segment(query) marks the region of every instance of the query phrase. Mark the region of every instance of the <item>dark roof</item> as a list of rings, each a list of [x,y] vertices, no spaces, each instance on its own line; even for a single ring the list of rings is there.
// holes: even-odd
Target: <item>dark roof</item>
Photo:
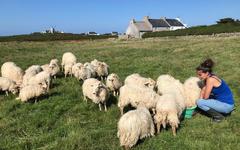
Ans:
[[[152,25],[154,27],[171,27],[162,19],[149,19],[149,21]]]
[[[170,26],[184,26],[181,22],[176,19],[166,19],[166,20]]]

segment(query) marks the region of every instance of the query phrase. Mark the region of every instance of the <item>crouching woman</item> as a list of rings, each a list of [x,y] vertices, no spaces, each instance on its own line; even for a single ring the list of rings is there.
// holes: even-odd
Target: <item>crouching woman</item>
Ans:
[[[214,65],[214,63],[211,59],[207,59],[196,68],[197,74],[200,79],[205,83],[201,91],[200,98],[197,102],[197,106],[202,110],[206,112],[209,116],[211,116],[214,122],[219,122],[223,120],[224,119],[224,115],[222,114],[228,114],[233,110],[234,106],[234,102],[233,95],[229,87],[224,80],[212,73],[212,69]]]

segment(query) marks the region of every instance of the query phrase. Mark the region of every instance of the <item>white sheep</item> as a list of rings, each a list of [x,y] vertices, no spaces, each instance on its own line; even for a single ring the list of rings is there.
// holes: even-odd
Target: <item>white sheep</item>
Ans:
[[[37,101],[37,97],[38,97],[46,93],[46,88],[48,87],[41,85],[43,84],[37,84],[33,85],[28,85],[22,88],[20,91],[19,97],[15,99],[19,99],[23,102],[25,102],[33,98],[35,98],[35,102]]]
[[[83,81],[89,78],[91,78],[91,70],[84,66],[81,66],[80,69],[75,72],[74,76],[79,80],[83,80]]]
[[[93,59],[95,60],[91,61],[91,64],[96,67],[96,65],[97,67],[100,61],[97,60],[97,59]]]
[[[111,93],[112,91],[114,96],[120,95],[119,94],[119,90],[122,85],[122,83],[118,75],[114,73],[113,73],[109,75],[108,76],[106,82],[106,86],[110,89]]]
[[[124,146],[125,149],[128,149],[132,147],[136,144],[139,139],[142,139],[146,137],[154,136],[155,130],[152,118],[150,113],[149,110],[143,107],[140,107],[135,110],[132,110],[124,114],[120,119],[118,123],[118,130],[117,135],[120,141],[120,146]]]
[[[92,63],[87,62],[83,64],[85,65],[84,66],[88,68],[91,72],[91,76],[92,78],[96,78],[97,77],[96,68],[95,69],[94,65],[90,64]]]
[[[157,101],[156,109],[156,113],[154,116],[154,122],[156,123],[157,127],[157,131],[159,134],[161,125],[165,128],[168,123],[172,128],[173,135],[176,136],[176,129],[178,128],[178,124],[180,123],[179,119],[181,114],[181,108],[179,108],[179,107],[176,100],[176,95],[172,94],[163,94],[160,98],[158,102]]]
[[[186,108],[185,101],[186,98],[183,85],[180,81],[176,79],[169,75],[162,75],[158,77],[157,82],[157,89],[159,94],[161,95],[168,94],[172,94],[176,95],[176,99],[177,103],[181,109],[180,113],[182,113],[185,108]]]
[[[73,66],[77,61],[77,60],[76,56],[72,53],[71,52],[67,52],[63,54],[62,59],[62,64],[61,62],[62,69],[65,69],[65,66],[66,64],[71,65]]]
[[[64,67],[64,72],[65,78],[66,78],[68,74],[72,77],[73,73],[72,72],[72,68],[74,65],[75,64],[67,63],[69,64],[65,64]]]
[[[96,60],[91,61],[91,63],[94,67],[98,77],[102,79],[100,80],[106,80],[104,79],[108,76],[109,72],[109,67],[105,62],[101,62],[95,59]]]
[[[48,92],[50,87],[51,81],[51,77],[49,73],[45,71],[43,71],[39,73],[29,79],[28,84],[28,85],[39,84],[44,84],[42,85],[46,84],[47,86],[47,90]]]
[[[37,65],[33,65],[31,66],[25,70],[25,73],[23,77],[23,81],[21,87],[21,88],[27,85],[28,85],[28,83],[29,79],[37,74],[42,71],[42,70],[41,66]]]
[[[199,78],[195,77],[191,77],[186,80],[185,81],[183,85],[184,87],[186,99],[186,106],[187,108],[191,107],[196,106],[196,102],[198,98],[199,100],[201,90],[200,86],[201,80]]]
[[[44,71],[48,72],[52,77],[56,78],[56,75],[60,72],[60,68],[58,64],[58,60],[56,59],[52,59],[50,62],[50,64],[46,64],[41,66],[41,67],[43,70]]]
[[[126,78],[124,82],[125,85],[133,85],[131,86],[135,85],[136,86],[147,87],[154,90],[156,86],[156,82],[153,79],[149,78],[142,77],[142,76],[136,73],[135,73],[133,74],[132,74],[126,77]]]
[[[23,74],[24,74],[22,69],[19,67],[13,62],[5,62],[1,67],[1,71],[2,77],[5,77],[10,79],[14,81],[19,87],[22,83],[23,78]]]
[[[58,66],[58,61],[59,63],[58,59],[54,58],[56,59],[51,59],[49,66],[50,64],[50,66],[54,64],[57,64]]]
[[[5,77],[0,77],[0,91],[5,91],[5,92],[8,97],[8,91],[13,92],[11,93],[16,94],[18,90],[18,88],[16,87],[18,87],[15,82],[15,81],[12,80]]]
[[[90,99],[95,103],[100,105],[99,106],[100,111],[102,110],[101,108],[101,104],[103,104],[106,112],[107,110],[106,103],[109,97],[109,92],[105,85],[96,79],[92,78],[88,78],[90,79],[86,79],[83,84],[82,87],[84,99],[86,102],[88,97]]]
[[[150,109],[155,113],[156,104],[160,97],[156,92],[151,89],[147,88],[133,86],[125,85],[120,88],[120,93],[119,97],[118,106],[120,108],[121,116],[123,113],[124,107],[130,104],[131,104],[131,106],[135,107],[135,108],[139,106],[144,106],[149,109]]]
[[[83,65],[82,63],[77,63],[73,65],[72,68],[72,73],[75,77],[75,75],[80,69]]]

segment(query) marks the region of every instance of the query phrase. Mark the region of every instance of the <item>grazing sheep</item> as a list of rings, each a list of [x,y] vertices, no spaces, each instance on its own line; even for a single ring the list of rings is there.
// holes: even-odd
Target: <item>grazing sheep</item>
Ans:
[[[65,65],[69,64],[68,65],[70,64],[71,65],[73,66],[77,61],[77,59],[75,55],[70,52],[67,52],[63,54],[62,59],[62,64],[61,62],[62,69],[65,69]]]
[[[176,95],[176,99],[177,103],[181,109],[180,114],[181,114],[186,107],[185,102],[185,98],[186,100],[183,84],[178,80],[169,75],[162,75],[158,77],[157,81],[157,85],[158,93],[161,95],[168,94],[172,94]]]
[[[58,66],[58,61],[59,63],[58,59],[53,59],[51,60],[49,65],[52,66],[50,65],[57,64]]]
[[[5,91],[5,92],[8,97],[8,91],[13,92],[11,93],[16,94],[18,90],[16,83],[12,80],[5,77],[0,77],[0,91]]]
[[[120,141],[120,146],[124,146],[126,150],[132,147],[136,144],[139,139],[142,139],[146,137],[154,136],[155,130],[152,118],[150,113],[149,110],[143,107],[140,107],[135,110],[132,110],[124,114],[120,119],[118,123],[118,130],[117,135]]]
[[[23,102],[25,102],[33,98],[35,98],[35,102],[37,101],[37,97],[38,97],[46,93],[46,89],[47,87],[41,84],[38,84],[34,85],[28,85],[22,88],[20,91],[19,97],[15,99],[19,99]]]
[[[91,78],[91,70],[84,66],[81,66],[83,67],[79,67],[81,68],[75,72],[74,76],[79,80],[83,80],[83,81],[89,78]]]
[[[103,104],[105,108],[105,111],[107,111],[106,103],[109,97],[109,93],[108,90],[105,85],[96,79],[92,78],[88,78],[90,79],[86,79],[83,84],[82,87],[84,99],[86,102],[88,97],[90,99],[95,103],[100,105],[99,106],[100,112],[101,110],[101,104]]]
[[[23,77],[23,72],[21,68],[17,66],[14,62],[5,62],[1,67],[1,71],[2,77],[5,77],[14,81],[19,87],[22,83]]]
[[[183,85],[184,87],[186,99],[186,107],[189,108],[195,106],[196,106],[196,100],[199,99],[201,90],[200,85],[201,80],[199,78],[195,77],[191,77],[189,78],[185,81]]]
[[[36,74],[42,71],[42,70],[41,66],[37,65],[33,65],[31,66],[25,70],[25,74],[28,73],[32,73]]]
[[[82,63],[77,63],[73,65],[72,68],[72,73],[75,77],[75,75],[80,69],[83,65]]]
[[[147,88],[133,86],[125,85],[120,88],[120,93],[119,97],[118,106],[120,108],[121,116],[123,113],[124,107],[130,104],[131,104],[131,106],[135,107],[135,108],[139,106],[139,105],[144,106],[149,109],[152,109],[154,114],[155,112],[156,104],[160,97],[156,92],[151,89]]]
[[[49,73],[45,71],[43,71],[39,73],[29,79],[28,84],[29,85],[37,84],[41,84],[41,82],[44,86],[44,82],[47,86],[47,90],[48,92],[50,87],[51,81],[51,77]]]
[[[119,94],[119,90],[122,85],[122,81],[121,83],[119,76],[117,74],[113,73],[109,75],[108,76],[106,82],[106,86],[110,89],[111,93],[112,91],[114,96],[120,95]]]
[[[27,70],[26,68],[25,73],[23,77],[23,81],[21,87],[21,88],[27,85],[28,85],[28,83],[29,79],[37,74],[42,71],[42,70],[41,66],[37,65],[34,65],[30,66]]]
[[[96,78],[97,76],[96,69],[91,63],[87,62],[83,64],[85,65],[84,66],[88,68],[91,72],[91,76],[92,78]]]
[[[41,66],[42,70],[48,72],[50,75],[56,79],[56,75],[60,72],[60,68],[58,64],[58,60],[56,59],[52,59],[50,62],[50,64],[46,64]]]
[[[172,128],[173,135],[176,136],[176,130],[178,127],[179,122],[180,124],[179,118],[181,114],[181,108],[178,107],[176,100],[176,95],[170,94],[165,94],[163,95],[162,95],[157,103],[156,108],[156,113],[154,116],[154,121],[157,126],[157,134],[158,132],[159,134],[161,125],[165,128],[166,128],[166,124],[170,124],[170,125]]]
[[[155,90],[156,86],[156,82],[152,79],[151,78],[147,78],[143,77],[136,73],[132,74],[126,77],[125,82],[124,80],[125,85],[133,85],[131,86],[135,85],[136,86],[147,87],[153,90]]]
[[[98,59],[93,59],[95,60],[91,61],[91,63],[94,67],[98,66],[98,65],[100,61],[96,60]]]
[[[109,71],[109,67],[105,62],[101,62],[95,59],[95,61],[94,59],[91,63],[94,67],[98,77],[102,79],[100,80],[105,80],[108,75]]]
[[[65,78],[66,78],[68,74],[72,77],[73,73],[72,72],[72,68],[74,65],[75,64],[67,63],[69,64],[65,64],[64,67],[64,72]]]

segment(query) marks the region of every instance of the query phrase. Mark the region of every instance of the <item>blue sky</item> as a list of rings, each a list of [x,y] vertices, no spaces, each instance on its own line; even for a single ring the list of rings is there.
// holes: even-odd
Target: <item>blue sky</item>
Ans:
[[[240,19],[240,0],[173,0],[169,1],[165,0],[0,0],[0,35],[9,35],[29,33],[43,30],[53,26],[60,30],[67,32],[77,33],[91,31],[95,31],[99,33],[111,32],[112,31],[125,32],[129,22],[133,18],[140,20],[147,15],[153,18],[159,18],[163,16],[170,18],[180,17],[182,21],[190,26],[201,25],[207,25],[215,23],[218,19],[226,17],[231,17],[236,19]]]

